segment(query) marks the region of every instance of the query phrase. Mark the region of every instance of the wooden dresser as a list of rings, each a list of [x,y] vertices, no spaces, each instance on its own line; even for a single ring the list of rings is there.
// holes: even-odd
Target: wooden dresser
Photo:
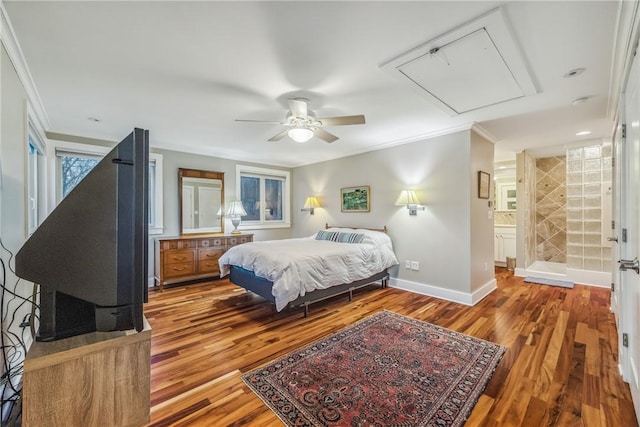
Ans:
[[[155,284],[162,291],[165,284],[170,284],[205,278],[216,277],[220,275],[218,260],[225,251],[236,245],[253,241],[253,234],[237,234],[235,235],[186,235],[178,237],[163,237],[155,239]]]

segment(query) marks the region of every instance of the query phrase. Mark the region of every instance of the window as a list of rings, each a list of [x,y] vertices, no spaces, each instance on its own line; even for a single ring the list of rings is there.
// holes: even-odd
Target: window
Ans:
[[[237,194],[239,194],[247,215],[242,217],[242,223],[248,228],[281,228],[290,227],[290,195],[290,173],[286,171],[260,168],[238,165],[236,169]]]
[[[28,224],[28,234],[31,235],[40,224],[46,215],[45,178],[45,163],[43,154],[45,146],[43,140],[35,129],[32,123],[29,121],[28,131],[27,154],[27,177],[28,197],[27,202]]]
[[[57,141],[52,141],[55,148],[54,164],[56,188],[56,202],[62,200],[75,186],[100,160],[111,149],[107,147]],[[163,223],[162,176],[162,154],[149,153],[149,210],[148,214],[149,220],[149,234],[161,234],[163,230]]]
[[[61,188],[62,195],[61,199],[66,197],[69,193],[98,163],[101,157],[96,155],[86,155],[75,153],[58,152],[57,154],[60,158]]]

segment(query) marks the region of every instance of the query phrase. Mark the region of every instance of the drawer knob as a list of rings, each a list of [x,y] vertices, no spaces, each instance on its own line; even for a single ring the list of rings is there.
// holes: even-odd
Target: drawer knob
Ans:
[[[180,268],[174,267],[174,271],[184,271],[185,269],[184,267]]]

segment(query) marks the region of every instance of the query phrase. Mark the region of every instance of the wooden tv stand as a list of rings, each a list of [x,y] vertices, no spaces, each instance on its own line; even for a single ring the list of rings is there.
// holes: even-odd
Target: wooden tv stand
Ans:
[[[151,329],[145,318],[145,328],[141,331],[96,332],[50,342],[35,342],[28,351],[24,365],[22,397],[22,424],[28,426],[139,426],[149,423],[150,393],[150,351]]]

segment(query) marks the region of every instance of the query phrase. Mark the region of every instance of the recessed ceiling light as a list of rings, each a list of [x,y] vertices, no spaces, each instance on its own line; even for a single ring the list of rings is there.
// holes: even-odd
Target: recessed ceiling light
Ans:
[[[583,131],[581,131],[577,133],[576,132],[576,136],[583,136],[591,134],[591,131],[587,130]]]
[[[570,102],[574,105],[575,105],[586,102],[589,98],[589,97],[584,96],[586,97],[580,97],[575,99]]]
[[[577,69],[573,69],[564,74],[563,77],[568,78],[574,77],[581,74],[585,71],[586,71],[586,68],[575,68]]]
[[[92,117],[88,117],[88,120],[94,122],[99,122],[102,121],[98,118]]]

